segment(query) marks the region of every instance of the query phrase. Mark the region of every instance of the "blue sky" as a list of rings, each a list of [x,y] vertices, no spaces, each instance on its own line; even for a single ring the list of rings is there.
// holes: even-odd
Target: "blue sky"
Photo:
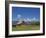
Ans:
[[[14,21],[19,18],[22,18],[27,19],[27,18],[31,19],[35,18],[39,20],[40,20],[40,8],[36,8],[28,7],[12,7],[12,20]]]

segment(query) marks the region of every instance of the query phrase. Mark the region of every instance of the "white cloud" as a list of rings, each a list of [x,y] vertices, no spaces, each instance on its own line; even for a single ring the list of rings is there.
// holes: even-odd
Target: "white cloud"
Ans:
[[[32,20],[36,20],[35,16],[34,18],[33,16]]]
[[[31,21],[31,19],[27,18],[27,21]]]
[[[29,18],[26,19],[24,19],[25,22],[30,21],[32,20]]]
[[[37,20],[34,16],[33,18],[29,19],[31,18],[24,19],[24,21],[38,21],[38,18]]]
[[[28,18],[24,19],[26,18],[22,19],[24,18],[19,14],[18,13],[17,18],[20,22],[21,21],[24,20],[25,22],[30,21],[37,21],[39,20],[35,17],[34,17],[30,19],[31,18]],[[22,17],[22,18],[21,19],[21,17]]]
[[[24,19],[25,23],[27,20],[28,19]]]
[[[19,14],[18,13],[17,18],[21,18],[21,15]]]
[[[33,16],[32,21],[38,21],[38,19],[34,17]]]

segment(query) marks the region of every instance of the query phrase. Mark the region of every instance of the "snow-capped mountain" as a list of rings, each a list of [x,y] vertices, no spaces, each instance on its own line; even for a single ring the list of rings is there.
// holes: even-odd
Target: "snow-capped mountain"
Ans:
[[[17,21],[12,21],[13,26],[14,25],[21,24],[26,24],[27,25],[35,22],[39,22],[39,20],[31,19],[32,20],[28,19],[22,19],[24,20],[21,19]]]
[[[26,19],[21,17],[21,15],[16,16],[19,18],[14,21],[12,21],[13,26],[14,25],[19,24],[27,24],[27,25],[32,23],[35,22],[39,22],[39,20],[34,17],[32,19],[28,18],[26,18]]]

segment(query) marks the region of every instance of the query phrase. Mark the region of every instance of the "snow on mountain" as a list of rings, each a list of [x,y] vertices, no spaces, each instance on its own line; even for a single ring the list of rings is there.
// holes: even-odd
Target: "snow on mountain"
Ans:
[[[25,18],[27,19],[23,18],[22,17],[19,13],[17,16],[17,20],[16,21],[12,21],[13,26],[14,25],[19,24],[31,24],[31,22],[35,22],[40,21],[34,17],[30,19],[31,18]]]

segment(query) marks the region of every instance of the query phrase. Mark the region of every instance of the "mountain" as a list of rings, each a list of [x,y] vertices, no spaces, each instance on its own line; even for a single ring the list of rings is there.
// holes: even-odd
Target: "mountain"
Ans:
[[[16,21],[12,21],[12,25],[23,24],[27,25],[34,24],[39,24],[41,22],[39,20],[35,18],[31,19],[27,18],[28,19],[20,19]]]

